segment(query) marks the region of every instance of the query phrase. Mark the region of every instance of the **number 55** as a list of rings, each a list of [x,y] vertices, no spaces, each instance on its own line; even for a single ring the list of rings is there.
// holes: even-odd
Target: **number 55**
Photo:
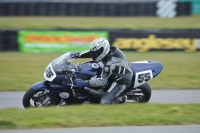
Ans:
[[[143,73],[138,75],[138,82],[141,83],[144,81],[146,82],[151,79],[150,73],[149,72],[147,73]]]

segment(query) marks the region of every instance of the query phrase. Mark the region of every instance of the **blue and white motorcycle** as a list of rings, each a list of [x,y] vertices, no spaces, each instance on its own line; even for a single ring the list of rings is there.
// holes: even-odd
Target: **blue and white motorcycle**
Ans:
[[[103,67],[103,63],[96,63],[92,61],[86,62],[82,64],[78,63],[73,65],[70,52],[68,52],[55,59],[45,68],[44,72],[44,76],[45,80],[33,84],[31,88],[24,94],[23,100],[23,104],[24,108],[35,107],[59,106],[75,104],[92,103],[99,103],[100,99],[109,88],[112,83],[108,82],[106,86],[101,88],[90,88],[86,87],[82,88],[74,86],[73,83],[73,79],[78,78],[86,80],[100,76]],[[131,86],[121,95],[127,95],[127,99],[125,103],[141,103],[148,102],[151,97],[151,88],[147,82],[155,77],[162,71],[163,67],[162,63],[158,61],[152,60],[146,60],[142,61],[130,62],[130,64],[134,73]]]

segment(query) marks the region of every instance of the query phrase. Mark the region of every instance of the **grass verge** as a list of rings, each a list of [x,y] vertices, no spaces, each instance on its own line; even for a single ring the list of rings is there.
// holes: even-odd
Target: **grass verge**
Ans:
[[[163,71],[154,79],[148,82],[153,89],[200,89],[200,83],[199,85],[200,77],[200,68],[199,70],[200,62],[200,52],[189,53],[183,52],[149,52],[145,53],[131,52],[124,52],[130,62],[141,60],[157,60],[163,63],[164,67]],[[0,91],[23,91],[27,90],[31,87],[33,83],[44,80],[43,73],[45,67],[55,58],[61,55],[63,53],[40,53],[36,54],[32,53],[7,52],[6,52],[2,52],[0,55]],[[82,63],[90,59],[75,59],[73,60],[75,63],[80,62]]]
[[[88,28],[86,29],[95,28],[118,28],[139,29],[150,29],[148,28],[157,29],[171,28],[176,29],[187,29],[185,28],[193,29],[200,28],[200,15],[193,15],[195,16],[177,17],[173,18],[169,18],[147,17],[0,17],[0,28],[43,28],[60,28],[84,28],[82,29]]]
[[[73,106],[54,108],[53,107],[49,108],[28,109],[28,110],[12,108],[6,109],[0,109],[0,129],[19,129],[42,128],[57,128],[80,127],[115,126],[131,126],[135,125],[139,126],[146,125],[177,125],[200,124],[200,114],[199,116],[200,108],[200,104],[129,104],[125,105],[115,105],[111,106],[93,105],[85,105]]]

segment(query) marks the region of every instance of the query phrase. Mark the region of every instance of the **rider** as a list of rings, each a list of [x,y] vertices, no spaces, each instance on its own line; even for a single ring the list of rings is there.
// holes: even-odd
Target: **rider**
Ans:
[[[125,56],[122,51],[115,47],[110,47],[110,45],[107,39],[103,37],[95,39],[91,42],[90,46],[90,50],[83,52],[71,53],[72,58],[91,58],[96,62],[102,62],[104,65],[104,67],[100,78],[92,78],[89,80],[76,79],[73,81],[76,86],[81,87],[93,87],[91,88],[100,87],[104,87],[107,83],[109,78],[112,80],[112,84],[108,90],[103,96],[100,101],[101,104],[111,104],[124,103],[127,98],[126,94],[122,96],[120,94],[123,92],[130,86],[132,79],[133,72]]]

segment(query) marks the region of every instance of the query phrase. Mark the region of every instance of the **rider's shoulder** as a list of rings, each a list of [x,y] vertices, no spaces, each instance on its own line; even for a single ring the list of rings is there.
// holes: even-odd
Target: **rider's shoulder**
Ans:
[[[113,51],[117,50],[119,48],[112,46],[110,46],[110,50]]]

